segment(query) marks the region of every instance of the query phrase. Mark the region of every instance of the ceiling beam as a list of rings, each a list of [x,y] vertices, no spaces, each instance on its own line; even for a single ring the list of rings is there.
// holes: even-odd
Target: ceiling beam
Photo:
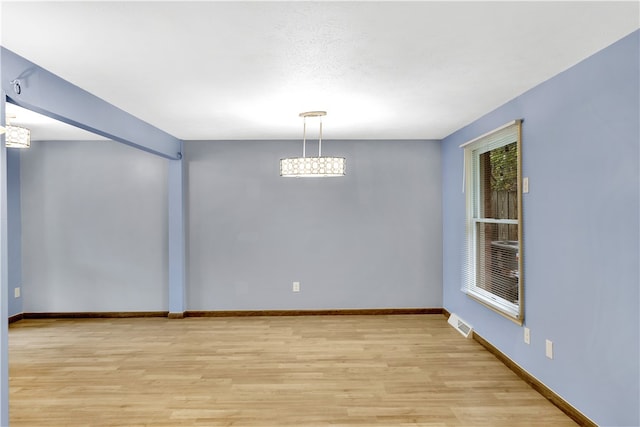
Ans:
[[[180,159],[182,155],[181,150],[181,140],[159,129],[69,82],[7,49],[0,46],[2,86],[8,101],[22,107],[115,141],[170,159]]]

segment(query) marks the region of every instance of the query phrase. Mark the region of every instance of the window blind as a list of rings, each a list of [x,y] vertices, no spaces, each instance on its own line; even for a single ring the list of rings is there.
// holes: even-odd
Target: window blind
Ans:
[[[494,131],[463,145],[465,161],[465,182],[467,202],[466,229],[466,262],[463,274],[463,283],[462,290],[482,303],[513,319],[522,321],[521,233],[520,224],[521,196],[519,183],[521,159],[520,152],[520,121],[514,121]]]

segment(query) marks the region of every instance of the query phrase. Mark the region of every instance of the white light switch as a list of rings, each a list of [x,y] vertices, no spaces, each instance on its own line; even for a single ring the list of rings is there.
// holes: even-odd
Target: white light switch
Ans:
[[[546,342],[546,349],[545,354],[546,352],[546,357],[550,359],[553,359],[553,342],[547,339]]]
[[[293,282],[292,292],[300,292],[300,282]]]
[[[523,184],[522,189],[523,193],[528,193],[529,191],[529,181],[528,177],[525,177],[524,176],[522,185]]]
[[[524,329],[524,341],[526,344],[530,344],[530,329],[526,327]]]
[[[14,298],[20,298],[21,294],[21,290],[20,287],[15,287],[14,290]]]

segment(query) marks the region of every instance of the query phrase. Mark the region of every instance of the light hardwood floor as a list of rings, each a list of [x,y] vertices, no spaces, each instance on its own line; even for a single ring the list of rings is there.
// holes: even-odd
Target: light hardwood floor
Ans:
[[[192,318],[173,320],[155,318],[50,320],[22,320],[10,326],[10,427],[83,426],[301,426],[555,426],[576,426],[572,420],[538,394],[475,341],[465,339],[450,327],[442,315],[397,315],[389,316],[335,316]]]

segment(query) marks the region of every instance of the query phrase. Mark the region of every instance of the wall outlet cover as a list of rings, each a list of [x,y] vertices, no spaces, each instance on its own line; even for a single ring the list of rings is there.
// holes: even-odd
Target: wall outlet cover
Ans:
[[[553,359],[553,342],[547,339],[546,341],[546,345],[545,352],[547,358],[552,359]]]

